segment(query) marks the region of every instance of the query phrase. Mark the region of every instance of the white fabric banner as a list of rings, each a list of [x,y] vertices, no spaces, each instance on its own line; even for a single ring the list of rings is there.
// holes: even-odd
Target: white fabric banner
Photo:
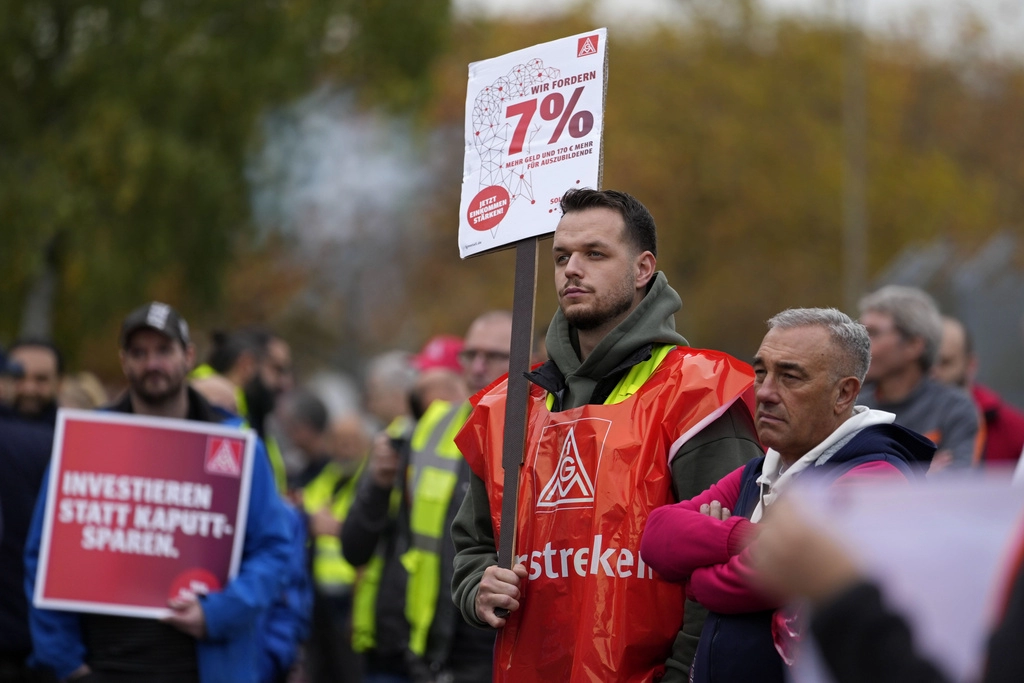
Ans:
[[[1002,610],[1013,562],[1019,554],[1024,535],[1024,486],[1011,485],[1008,473],[947,475],[916,484],[872,484],[844,487],[840,490],[798,486],[791,492],[802,509],[831,532],[853,553],[867,574],[881,585],[886,602],[910,622],[918,649],[957,681],[976,680],[981,673],[988,636]],[[807,683],[832,680],[812,653],[799,659],[791,672],[796,683]]]

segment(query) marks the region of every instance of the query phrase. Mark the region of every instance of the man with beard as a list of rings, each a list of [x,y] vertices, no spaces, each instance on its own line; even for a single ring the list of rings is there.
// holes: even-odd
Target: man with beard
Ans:
[[[28,620],[28,602],[24,589],[24,570],[23,551],[37,495],[50,459],[54,431],[51,425],[4,412],[0,416],[0,464],[4,468],[0,480],[0,683],[44,683],[53,679],[29,668],[26,662],[31,648]],[[9,368],[0,351],[0,382]]]
[[[242,384],[248,409],[248,421],[260,436],[267,439],[267,419],[274,410],[277,399],[293,387],[292,361],[290,345],[283,339],[265,329],[251,328],[242,331],[253,338],[257,352],[256,372],[250,380]]]
[[[563,215],[553,239],[554,276],[559,305],[545,338],[549,361],[532,372],[515,529],[500,529],[504,473],[501,460],[507,382],[476,398],[474,410],[456,441],[473,472],[468,493],[451,529],[456,549],[453,597],[469,623],[499,629],[495,654],[494,681],[686,680],[705,612],[684,598],[683,588],[660,580],[639,558],[640,535],[649,512],[658,506],[695,496],[730,471],[761,454],[750,415],[740,396],[753,385],[751,367],[722,353],[692,349],[675,330],[674,315],[682,301],[656,267],[656,231],[653,219],[642,203],[624,192],[572,189],[561,198]],[[498,532],[516,534],[514,567],[498,567],[495,549]]]
[[[53,670],[60,679],[95,682],[132,681],[163,683],[198,681],[255,681],[260,634],[257,628],[264,614],[280,591],[289,561],[290,546],[285,511],[275,491],[262,444],[258,443],[254,460],[241,563],[238,573],[222,590],[199,598],[173,598],[167,603],[173,614],[160,620],[37,609],[30,609],[34,661]],[[123,413],[240,425],[237,419],[222,420],[214,410],[185,380],[195,358],[186,322],[167,304],[153,302],[131,312],[122,324],[120,361],[129,389],[112,410]],[[26,548],[26,572],[32,584],[35,579],[46,494],[45,486],[37,504]]]
[[[52,427],[56,422],[57,400],[63,368],[62,356],[59,351],[52,343],[37,339],[24,339],[15,342],[9,350],[9,363],[14,369],[14,389],[13,408],[15,413],[22,418],[43,423]]]
[[[278,491],[283,494],[287,489],[285,464],[277,440],[267,431],[267,418],[273,412],[277,398],[292,387],[291,351],[288,343],[263,328],[251,327],[231,332],[215,332],[212,336],[213,345],[206,363],[194,369],[189,376],[194,386],[207,395],[223,395],[224,380],[230,382],[234,390],[233,400],[220,400],[218,406],[242,417],[265,442]]]

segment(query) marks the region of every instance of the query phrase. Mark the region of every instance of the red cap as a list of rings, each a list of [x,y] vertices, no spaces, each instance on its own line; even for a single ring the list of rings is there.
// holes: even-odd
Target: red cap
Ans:
[[[445,368],[461,373],[462,366],[459,360],[459,354],[464,346],[462,338],[450,335],[438,335],[429,340],[420,353],[413,358],[413,366],[420,371],[436,368]]]

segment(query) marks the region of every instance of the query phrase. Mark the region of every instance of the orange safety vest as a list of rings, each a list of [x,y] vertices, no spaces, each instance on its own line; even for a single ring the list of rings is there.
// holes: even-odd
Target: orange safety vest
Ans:
[[[720,415],[753,384],[752,368],[724,353],[676,347],[623,401],[602,405],[588,405],[551,414],[543,388],[531,386],[524,462],[520,477],[515,554],[529,572],[520,606],[498,634],[493,681],[517,683],[535,681],[605,682],[650,681],[660,678],[683,620],[684,586],[661,580],[639,557],[640,540],[650,510],[673,502],[670,460],[687,440]],[[486,483],[495,538],[499,538],[503,479],[501,456],[507,383],[503,382],[482,397],[456,441],[473,471]]]

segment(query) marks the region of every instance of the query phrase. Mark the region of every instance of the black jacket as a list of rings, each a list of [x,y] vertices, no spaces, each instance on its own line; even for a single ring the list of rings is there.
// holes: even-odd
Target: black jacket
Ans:
[[[405,604],[407,575],[400,558],[410,546],[409,500],[405,490],[406,472],[410,456],[409,443],[405,440],[400,447],[401,460],[394,488],[401,501],[395,514],[389,512],[392,489],[384,489],[374,483],[367,470],[360,482],[355,499],[349,510],[341,531],[342,548],[345,559],[354,566],[363,566],[377,553],[383,558],[384,564],[376,602],[376,649],[366,655],[368,667],[372,672],[389,672],[407,675],[415,681],[434,680],[441,671],[450,671],[456,683],[463,680],[488,680],[491,674],[494,631],[476,629],[465,622],[451,599],[450,588],[452,582],[455,547],[450,533],[445,534],[441,550],[440,588],[435,613],[427,640],[427,650],[423,659],[414,656],[408,648],[410,629],[405,616]],[[469,487],[470,469],[463,460],[447,514],[445,529],[449,528]]]
[[[28,655],[31,645],[28,623],[28,604],[25,592],[23,549],[38,493],[50,459],[54,433],[53,427],[38,421],[27,421],[16,416],[4,414],[0,418],[0,509],[2,513],[2,531],[0,535],[0,653],[15,656]]]

